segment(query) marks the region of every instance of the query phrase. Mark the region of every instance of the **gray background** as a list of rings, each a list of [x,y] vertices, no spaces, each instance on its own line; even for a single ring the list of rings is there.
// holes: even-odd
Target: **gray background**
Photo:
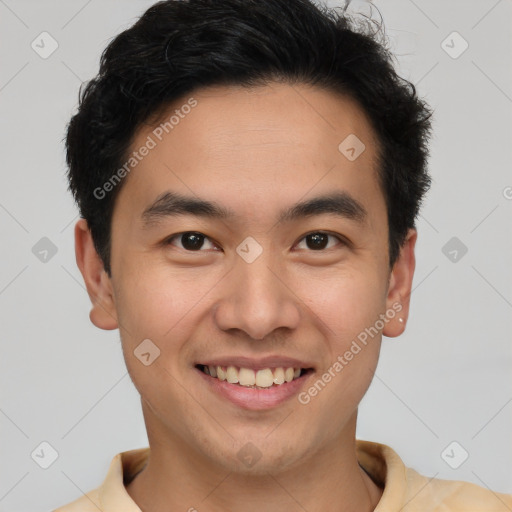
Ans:
[[[418,225],[417,264],[410,318],[405,335],[395,339],[384,338],[381,358],[374,381],[360,408],[358,437],[391,445],[409,466],[426,475],[474,482],[498,491],[512,493],[511,266],[512,259],[511,88],[511,1],[507,0],[451,1],[390,0],[375,2],[383,16],[402,74],[413,82],[436,111],[430,166],[434,181]],[[66,187],[63,139],[66,123],[76,107],[79,85],[96,75],[100,53],[112,37],[132,24],[153,1],[98,1],[0,0],[0,84],[1,150],[0,229],[3,256],[0,274],[0,311],[2,354],[0,361],[1,396],[0,411],[0,512],[47,511],[72,500],[102,483],[112,457],[118,452],[148,445],[137,393],[126,372],[117,331],[100,331],[89,322],[90,303],[75,261],[73,231],[78,212]],[[44,60],[30,45],[45,30],[59,43],[56,51]],[[30,456],[46,440],[59,455],[55,462],[44,470]],[[58,251],[41,262],[39,242],[46,236]],[[452,32],[457,31],[470,46],[458,57],[464,41]],[[470,457],[455,470],[462,457],[465,449]],[[452,237],[457,237],[454,247],[443,248]],[[354,2],[350,10],[365,7]],[[462,257],[461,244],[468,248]]]

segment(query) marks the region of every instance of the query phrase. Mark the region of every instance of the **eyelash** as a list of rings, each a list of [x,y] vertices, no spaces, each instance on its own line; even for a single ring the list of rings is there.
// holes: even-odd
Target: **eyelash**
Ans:
[[[312,231],[304,235],[299,241],[299,243],[306,239],[307,237],[315,234],[319,234],[326,235],[333,238],[337,239],[341,246],[347,246],[348,244],[347,240],[340,236],[327,231],[319,231]],[[173,245],[172,242],[173,240],[182,236],[186,234],[194,234],[199,235],[210,241],[213,244],[209,237],[199,232],[195,231],[187,231],[173,234],[164,241],[164,245]],[[319,253],[327,251],[332,248],[324,248],[316,250],[309,249],[309,252],[319,252]],[[185,252],[193,253],[208,252],[202,249],[195,251],[182,248]]]

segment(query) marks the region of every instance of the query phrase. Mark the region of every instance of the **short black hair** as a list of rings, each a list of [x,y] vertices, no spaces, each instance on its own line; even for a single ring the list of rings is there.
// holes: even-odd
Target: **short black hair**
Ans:
[[[379,141],[378,158],[378,175],[386,202],[389,228],[389,260],[392,267],[410,228],[414,227],[422,199],[430,186],[427,163],[432,111],[418,96],[412,83],[398,76],[393,65],[393,56],[386,43],[383,26],[367,17],[348,16],[344,8],[332,8],[305,0],[167,0],[154,4],[132,26],[115,37],[101,54],[99,74],[80,89],[78,112],[72,117],[67,128],[66,147],[69,187],[79,207],[81,216],[87,220],[97,251],[110,277],[111,222],[115,199],[121,188],[122,182],[101,198],[94,191],[100,189],[124,163],[137,129],[167,108],[170,103],[201,88],[217,85],[259,86],[275,81],[292,84],[308,84],[342,94],[356,101],[369,118]]]

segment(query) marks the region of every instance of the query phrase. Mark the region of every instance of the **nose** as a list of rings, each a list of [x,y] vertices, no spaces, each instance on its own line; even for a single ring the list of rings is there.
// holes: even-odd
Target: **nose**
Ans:
[[[280,264],[271,258],[270,249],[266,249],[256,260],[250,263],[237,256],[232,271],[228,274],[221,296],[215,306],[214,318],[218,327],[224,331],[241,330],[252,339],[259,340],[269,336],[274,331],[281,328],[296,329],[299,323],[301,315],[300,301],[292,284],[288,282],[286,271]]]

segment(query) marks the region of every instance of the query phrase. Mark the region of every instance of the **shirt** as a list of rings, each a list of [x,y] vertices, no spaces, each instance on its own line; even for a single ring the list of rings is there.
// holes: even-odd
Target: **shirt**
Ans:
[[[374,512],[510,512],[512,508],[512,495],[497,493],[475,484],[467,482],[429,478],[420,474],[413,469],[406,467],[396,452],[387,445],[356,439],[356,451],[359,464],[384,492]],[[97,488],[53,512],[128,512],[142,512],[126,491],[124,482],[129,482],[137,472],[141,470],[146,462],[150,448],[146,447],[119,453],[113,458],[103,483]]]

